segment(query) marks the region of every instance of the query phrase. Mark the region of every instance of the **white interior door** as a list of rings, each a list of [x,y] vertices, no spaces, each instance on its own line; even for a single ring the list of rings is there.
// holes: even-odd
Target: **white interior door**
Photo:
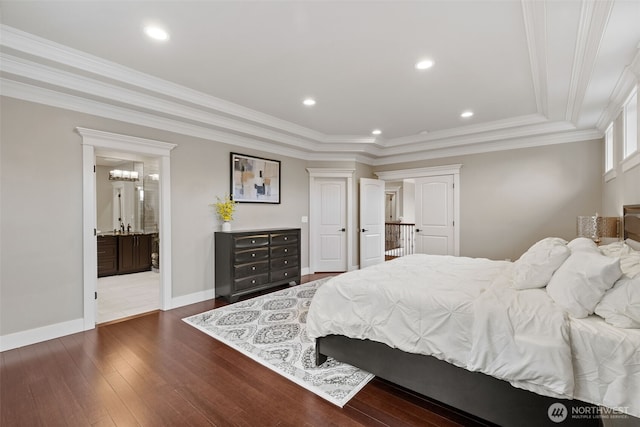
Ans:
[[[362,178],[360,180],[360,255],[360,268],[364,268],[384,261],[385,207],[385,182],[381,180]]]
[[[342,272],[347,270],[347,241],[346,237],[347,227],[347,207],[346,180],[342,179],[327,178],[316,180],[316,194],[311,196],[315,198],[315,214],[317,219],[317,238],[315,242],[317,255],[315,266],[315,271],[326,272]]]
[[[454,228],[454,179],[452,175],[442,175],[416,179],[416,196],[415,200],[416,212],[416,253],[421,253],[439,255],[455,255]]]

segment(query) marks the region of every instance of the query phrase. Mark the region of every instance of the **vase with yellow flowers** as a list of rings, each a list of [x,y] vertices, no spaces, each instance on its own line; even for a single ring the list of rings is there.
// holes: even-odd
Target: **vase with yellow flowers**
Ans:
[[[230,195],[226,194],[223,198],[217,197],[217,201],[214,205],[217,213],[220,218],[223,222],[222,227],[222,231],[231,231],[231,223],[229,222],[233,220],[233,214],[235,210],[236,206],[236,202],[231,199]]]

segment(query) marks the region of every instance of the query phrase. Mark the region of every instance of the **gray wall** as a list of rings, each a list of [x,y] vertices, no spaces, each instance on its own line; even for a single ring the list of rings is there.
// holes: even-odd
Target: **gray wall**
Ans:
[[[282,160],[282,205],[240,205],[232,227],[237,229],[290,226],[302,228],[302,268],[308,267],[308,228],[300,222],[303,215],[308,215],[308,177],[305,161],[245,149],[211,141],[179,135],[69,111],[1,97],[0,168],[0,336],[81,318],[83,314],[82,251],[82,160],[81,137],[73,130],[78,126],[179,144],[171,153],[172,229],[172,296],[177,297],[213,289],[213,233],[220,228],[212,206],[216,196],[229,192],[229,153],[233,151]]]
[[[590,214],[601,209],[602,140],[590,141],[454,157],[428,161],[389,165],[375,168],[375,171],[405,169],[461,163],[460,205],[461,213],[460,235],[461,255],[497,259],[516,259],[534,242],[548,236],[556,236],[568,239],[575,237],[576,227],[576,216]]]

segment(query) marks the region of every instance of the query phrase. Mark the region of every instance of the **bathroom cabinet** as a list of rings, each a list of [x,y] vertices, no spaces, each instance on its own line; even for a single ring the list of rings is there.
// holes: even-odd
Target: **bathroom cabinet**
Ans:
[[[98,277],[147,271],[151,269],[151,254],[153,234],[124,234],[120,235],[106,235],[98,236],[97,240],[98,270]]]
[[[151,269],[151,234],[142,234],[140,235],[122,235],[118,236],[119,240],[118,247],[118,274],[132,273],[135,272],[147,271]]]
[[[118,241],[117,236],[109,235],[105,236],[97,236],[97,254],[98,260],[97,264],[98,270],[98,277],[103,277],[117,274],[118,270]]]

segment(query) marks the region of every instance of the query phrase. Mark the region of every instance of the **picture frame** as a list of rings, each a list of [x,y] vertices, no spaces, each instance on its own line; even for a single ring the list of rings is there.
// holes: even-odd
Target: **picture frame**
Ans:
[[[239,203],[255,203],[280,204],[281,174],[281,161],[235,153],[231,152],[231,167],[230,194],[232,199]]]

